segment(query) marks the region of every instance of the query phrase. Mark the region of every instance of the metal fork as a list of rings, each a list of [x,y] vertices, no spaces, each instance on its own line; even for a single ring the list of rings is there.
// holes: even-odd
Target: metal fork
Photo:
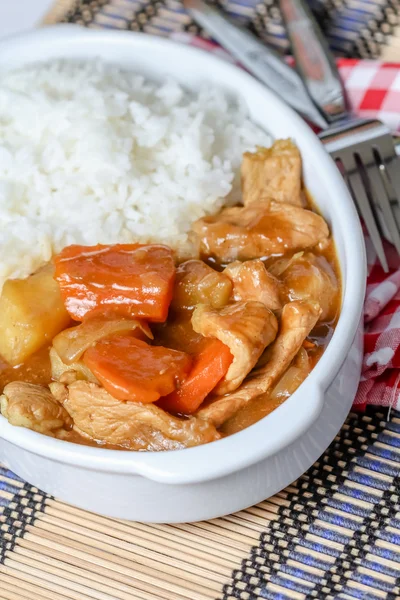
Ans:
[[[400,162],[396,156],[389,129],[378,121],[357,119],[351,116],[347,110],[344,93],[336,65],[323,36],[312,14],[302,0],[279,0],[292,47],[298,73],[287,65],[282,58],[246,30],[239,27],[217,9],[200,0],[184,0],[184,4],[195,20],[254,75],[281,96],[284,100],[310,120],[324,130],[320,135],[321,140],[338,164],[348,184],[355,203],[364,221],[383,269],[389,270],[381,235],[387,235],[400,253],[399,224],[392,209],[400,203]]]
[[[388,265],[382,241],[382,235],[388,237],[400,255],[400,225],[398,214],[393,209],[400,205],[400,163],[390,131],[384,124],[377,120],[359,119],[351,115],[347,109],[344,91],[335,62],[324,37],[309,8],[303,0],[280,0],[280,5],[298,70],[311,98],[329,125],[319,136],[328,151],[335,160],[347,183],[353,198],[370,236],[383,270],[388,271]]]
[[[399,206],[400,186],[400,161],[396,154],[396,150],[390,132],[386,126],[377,120],[369,120],[361,123],[354,121],[341,123],[323,132],[320,137],[328,151],[335,160],[345,179],[358,209],[363,219],[380,262],[384,271],[388,272],[388,265],[382,241],[382,235],[391,240],[400,255],[399,213],[393,209]]]

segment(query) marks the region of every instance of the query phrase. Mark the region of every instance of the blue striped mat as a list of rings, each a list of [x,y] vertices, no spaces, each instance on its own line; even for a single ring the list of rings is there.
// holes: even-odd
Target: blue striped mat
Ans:
[[[6,469],[0,469],[0,596],[2,600],[27,598],[59,600],[70,599],[131,600],[280,600],[335,599],[394,600],[400,598],[400,413],[393,412],[388,423],[382,410],[369,409],[364,415],[351,414],[335,440],[317,463],[295,483],[276,496],[246,511],[207,523],[182,526],[144,525],[120,522],[90,514],[57,501],[22,481]],[[143,568],[148,569],[153,592],[148,596]],[[93,564],[101,559],[101,572],[93,578]],[[121,585],[120,567],[126,563],[123,588],[112,586]],[[71,582],[80,582],[77,595],[71,595]],[[33,586],[28,596],[23,595],[26,585]],[[6,595],[9,589],[19,590],[16,596]],[[74,564],[80,566],[68,576]]]
[[[334,51],[340,55],[357,58],[374,58],[379,57],[381,50],[389,41],[400,21],[399,10],[399,0],[308,0]],[[107,27],[149,32],[153,34],[166,35],[179,31],[185,31],[208,37],[191,19],[178,0],[70,0],[59,0],[60,5],[71,6],[61,14],[61,20],[69,22],[75,22],[90,27]],[[220,0],[220,5],[229,14],[246,25],[267,42],[284,51],[289,48],[280,13],[278,0]],[[60,19],[58,10],[56,14]]]

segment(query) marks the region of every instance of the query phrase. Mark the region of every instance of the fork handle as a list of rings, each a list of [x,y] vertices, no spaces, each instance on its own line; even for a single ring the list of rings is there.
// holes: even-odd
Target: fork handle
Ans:
[[[287,32],[295,59],[297,68],[312,99],[327,121],[331,123],[347,115],[346,103],[343,89],[335,61],[320,28],[311,11],[304,0],[280,0],[280,6]]]

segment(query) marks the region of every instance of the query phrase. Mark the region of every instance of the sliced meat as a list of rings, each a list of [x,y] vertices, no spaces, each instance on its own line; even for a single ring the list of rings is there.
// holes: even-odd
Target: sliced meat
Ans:
[[[281,273],[280,278],[283,284],[287,301],[300,300],[306,300],[318,302],[322,310],[320,319],[325,320],[335,317],[335,308],[337,305],[337,298],[339,291],[339,284],[336,276],[330,264],[324,256],[317,256],[311,252],[307,252],[292,258],[285,270]]]
[[[243,156],[241,170],[243,203],[246,205],[266,198],[270,198],[277,201],[301,206],[301,157],[298,148],[289,140],[278,140],[269,148],[260,148],[254,153],[246,152]]]
[[[224,394],[236,389],[255,365],[264,350],[276,337],[278,325],[275,315],[263,304],[259,302],[237,302],[217,311],[205,305],[199,305],[194,311],[192,317],[193,330],[207,337],[212,337],[216,338],[229,347],[233,360],[225,376],[214,390],[215,394]]]
[[[193,417],[184,420],[172,416],[153,404],[146,405],[134,402],[123,402],[112,397],[107,391],[93,383],[81,381],[77,381],[62,390],[59,384],[55,384],[54,392],[60,399],[64,398],[63,405],[73,419],[76,431],[96,441],[133,450],[169,450],[199,445],[219,439],[220,436],[213,425],[200,419]]]
[[[5,386],[3,393],[0,399],[0,406],[2,415],[13,425],[23,427],[48,435],[53,436],[55,431],[64,428],[69,429],[72,425],[72,420],[68,413],[47,388],[42,386],[28,383],[15,381]]]
[[[327,240],[329,233],[328,226],[322,217],[315,213],[297,206],[274,201],[266,201],[252,202],[249,206],[226,208],[216,215],[202,218],[193,224],[193,229],[199,237],[201,251],[203,255],[214,257],[219,263],[228,263],[238,260],[244,261],[250,259],[268,257],[272,255],[282,255],[289,251],[293,251],[307,249]]]
[[[239,410],[221,426],[220,430],[223,435],[230,435],[250,426],[272,412],[292,395],[305,379],[308,375],[312,367],[311,362],[308,357],[307,351],[302,347],[294,359],[289,367],[272,388],[264,394],[262,394],[253,399]]]
[[[208,304],[214,308],[220,308],[226,305],[229,301],[232,290],[232,283],[229,277],[224,274],[213,269],[203,261],[199,260],[189,260],[177,266],[173,297],[171,307],[174,310],[192,310],[196,305],[201,303]]]
[[[198,417],[208,420],[217,427],[221,426],[225,421],[231,417],[241,408],[254,398],[271,390],[274,385],[286,370],[300,349],[304,340],[318,321],[321,311],[319,304],[308,302],[296,301],[285,305],[282,312],[281,325],[279,335],[270,349],[268,362],[262,367],[251,372],[249,376],[236,391],[216,400],[196,413]]]
[[[236,261],[228,265],[223,272],[232,280],[233,286],[233,299],[236,301],[257,301],[262,303],[268,308],[273,311],[281,309],[282,305],[280,299],[280,283],[272,274],[267,271],[263,262],[259,259],[255,259],[244,262]]]

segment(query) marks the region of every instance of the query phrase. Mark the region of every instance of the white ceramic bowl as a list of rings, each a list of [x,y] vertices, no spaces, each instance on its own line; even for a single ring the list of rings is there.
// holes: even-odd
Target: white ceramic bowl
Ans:
[[[159,453],[140,453],[92,448],[59,441],[25,429],[11,426],[4,418],[0,418],[0,460],[10,469],[29,482],[67,502],[109,516],[149,522],[185,522],[213,518],[248,507],[275,493],[296,479],[322,454],[342,425],[351,406],[358,385],[362,356],[361,317],[366,275],[364,245],[358,217],[341,176],[317,138],[300,118],[274,95],[245,72],[202,51],[143,34],[86,30],[69,25],[38,30],[0,42],[0,71],[36,61],[57,57],[76,58],[100,57],[155,79],[171,75],[189,87],[195,87],[201,82],[208,81],[242,96],[247,103],[252,119],[278,138],[292,137],[299,146],[303,158],[305,184],[333,229],[343,277],[343,305],[338,325],[327,349],[316,367],[295,394],[269,416],[239,433],[208,445],[179,451]]]

